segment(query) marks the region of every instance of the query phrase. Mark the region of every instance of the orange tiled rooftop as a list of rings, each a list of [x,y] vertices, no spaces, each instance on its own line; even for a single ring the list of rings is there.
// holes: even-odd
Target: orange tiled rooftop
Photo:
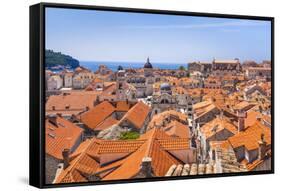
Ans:
[[[140,168],[144,157],[150,157],[152,160],[152,167],[154,176],[164,176],[167,171],[172,164],[183,164],[185,159],[186,158],[181,159],[182,152],[186,152],[190,148],[189,139],[176,139],[171,137],[164,132],[156,128],[147,132],[138,139],[137,140],[123,141],[109,141],[94,139],[88,140],[80,145],[76,152],[72,154],[70,164],[59,176],[56,181],[56,183],[72,182],[83,182],[89,180],[89,176],[94,174],[103,180],[126,179],[137,177],[140,173]]]

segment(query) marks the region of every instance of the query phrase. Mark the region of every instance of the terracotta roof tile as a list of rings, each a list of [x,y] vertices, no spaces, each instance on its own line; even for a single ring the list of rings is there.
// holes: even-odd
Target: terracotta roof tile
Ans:
[[[100,131],[104,130],[111,127],[113,125],[118,123],[119,121],[113,118],[113,117],[109,117],[107,118],[96,127],[95,130]]]
[[[231,144],[233,148],[237,148],[243,146],[248,150],[253,150],[258,148],[259,147],[258,142],[261,138],[261,134],[264,134],[265,141],[267,142],[267,145],[271,145],[271,135],[270,128],[267,127],[262,124],[261,122],[257,121],[256,123],[248,127],[243,131],[233,136],[228,139]]]
[[[106,118],[110,117],[115,110],[115,106],[114,108],[108,101],[104,101],[88,111],[80,115],[80,117],[79,117],[83,123],[93,130],[95,130],[96,127],[102,123],[103,123]]]
[[[159,128],[154,128],[150,130],[149,130],[144,134],[142,134],[139,138],[139,140],[157,139],[171,139],[172,137],[167,134],[162,130],[157,129]]]
[[[155,127],[156,126],[160,127],[161,125],[162,127],[163,121],[164,121],[170,118],[170,119],[173,118],[176,120],[178,119],[179,121],[183,121],[187,122],[187,115],[180,112],[178,112],[174,110],[168,110],[166,111],[165,111],[153,116],[153,117],[149,123],[148,125],[148,129],[151,129]]]
[[[193,109],[196,110],[201,109],[207,107],[213,103],[209,100],[208,100],[206,101],[199,102],[193,105]]]
[[[162,148],[164,148],[166,150],[178,150],[189,149],[190,147],[189,139],[185,138],[175,138],[171,139],[166,139],[158,140],[158,141]]]
[[[60,174],[56,182],[58,183],[63,182],[75,182],[84,181],[86,179],[79,175],[92,174],[96,174],[103,180],[130,179],[137,176],[140,171],[141,164],[144,157],[152,157],[152,168],[155,176],[164,176],[171,165],[184,163],[168,152],[170,151],[175,150],[189,150],[189,139],[183,139],[173,138],[156,128],[147,132],[137,140],[124,141],[124,140],[117,141],[99,140],[94,138],[81,145],[82,149],[78,148],[77,151],[82,151],[71,160],[71,165]],[[93,157],[90,151],[98,156]],[[91,156],[90,159],[86,157]]]
[[[52,122],[48,119],[45,120],[45,141],[46,153],[58,159],[62,159],[62,151],[65,149],[70,149],[74,146],[78,139],[82,137],[83,130],[74,124],[67,120],[61,117],[57,116],[56,117],[56,123]]]
[[[153,160],[152,161],[152,167],[153,171],[156,176],[165,176],[166,173],[170,166],[174,164],[181,164],[178,160],[169,154],[168,152],[161,148],[159,142],[153,142],[153,145],[151,149],[151,153],[150,155]]]
[[[104,178],[103,180],[126,179],[134,178],[139,172],[141,164],[143,157],[147,156],[152,158],[152,167],[153,171],[156,176],[164,176],[169,167],[173,164],[180,164],[180,162],[169,154],[166,150],[162,148],[158,140],[159,139],[152,139],[159,130],[155,129],[153,130],[149,130],[152,132],[151,137],[152,138],[147,141],[135,152],[126,159],[123,164],[114,171]]]
[[[234,109],[237,110],[242,110],[248,107],[254,107],[255,105],[256,104],[252,104],[246,101],[243,101],[239,103],[234,106]]]
[[[216,105],[214,104],[210,104],[212,105],[209,105],[203,108],[198,109],[194,109],[195,117],[196,119],[201,117],[214,110],[218,109]]]
[[[96,99],[98,93],[97,92],[87,91],[74,91],[67,93],[63,93],[59,95],[53,95],[49,97],[46,103],[46,114],[54,114],[58,113],[67,114],[77,114],[83,111],[88,107],[88,108],[92,108],[93,104]]]
[[[247,112],[247,117],[245,119],[245,127],[251,126],[257,122],[257,117],[260,116],[261,118],[262,114],[259,112],[257,112],[252,110]]]
[[[129,111],[130,107],[131,107],[131,103],[130,103],[126,101],[117,101],[116,106],[116,111],[121,111],[125,112]]]
[[[168,125],[163,128],[163,129],[166,133],[167,134],[174,137],[184,138],[188,138],[190,137],[190,133],[188,125],[185,125],[175,120],[171,122]]]
[[[142,102],[143,101],[140,101],[129,110],[123,117],[120,121],[121,124],[124,121],[122,120],[127,120],[131,122],[137,128],[141,128],[143,125],[146,119],[147,118],[150,111],[150,107]]]
[[[105,140],[101,142],[98,154],[113,153],[129,153],[134,151],[140,147],[144,142],[143,140],[132,140],[128,141],[122,140],[111,141]]]
[[[205,135],[206,139],[210,138],[211,137],[217,133],[225,129],[232,133],[233,135],[237,133],[237,127],[225,117],[217,117],[211,121],[208,123],[207,123],[200,128],[201,133]]]

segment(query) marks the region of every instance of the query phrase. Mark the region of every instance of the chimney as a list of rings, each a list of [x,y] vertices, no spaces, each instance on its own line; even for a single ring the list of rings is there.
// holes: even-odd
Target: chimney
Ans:
[[[141,170],[141,174],[145,176],[143,177],[152,177],[152,159],[149,157],[145,157],[142,159]]]
[[[66,169],[69,165],[69,151],[70,153],[69,149],[65,149],[62,151],[63,161],[63,169]]]
[[[96,105],[100,104],[100,99],[99,94],[96,98],[96,100],[94,102],[94,106],[98,106]]]
[[[238,123],[238,132],[240,132],[244,130],[245,128],[245,118],[247,117],[247,113],[243,111],[237,111]]]
[[[266,141],[264,139],[264,135],[262,132],[260,141],[258,141],[259,146],[258,153],[258,157],[260,160],[264,158],[265,157],[266,149]]]
[[[49,122],[56,126],[57,126],[57,116],[54,114],[50,114],[52,115],[48,115],[48,118]]]

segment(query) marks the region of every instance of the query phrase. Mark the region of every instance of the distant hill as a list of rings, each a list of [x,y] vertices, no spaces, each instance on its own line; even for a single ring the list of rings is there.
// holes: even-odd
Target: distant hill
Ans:
[[[56,67],[58,66],[69,67],[73,69],[79,66],[79,61],[75,59],[68,55],[63,54],[59,52],[55,52],[52,50],[46,50],[45,53],[45,61],[46,67]]]

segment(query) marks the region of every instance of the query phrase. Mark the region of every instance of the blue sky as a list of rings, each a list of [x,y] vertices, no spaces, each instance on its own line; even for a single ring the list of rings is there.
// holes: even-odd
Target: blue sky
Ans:
[[[266,59],[270,60],[271,50],[271,26],[269,21],[260,21],[236,19],[211,18],[205,17],[177,16],[153,14],[147,14],[116,12],[53,8],[47,8],[46,13],[46,48],[49,49],[71,55],[81,61],[123,61],[140,62],[145,61],[149,55],[151,62],[184,63],[195,61],[210,61],[214,58],[221,59],[228,59],[239,58],[241,61],[246,60],[252,60],[261,61]]]

